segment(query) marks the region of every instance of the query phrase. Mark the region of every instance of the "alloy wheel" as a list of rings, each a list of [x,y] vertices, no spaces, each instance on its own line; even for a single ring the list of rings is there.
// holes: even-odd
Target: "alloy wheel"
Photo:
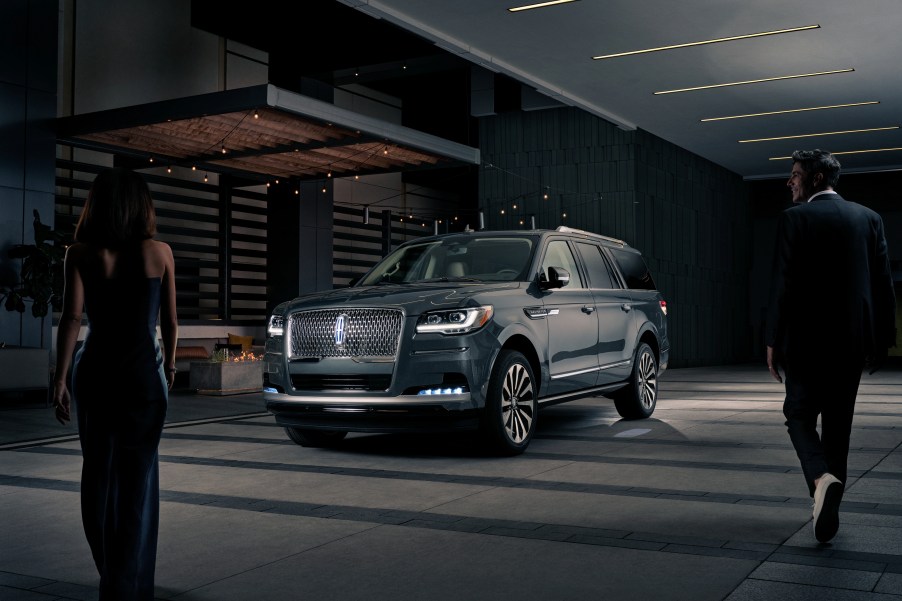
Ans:
[[[518,444],[523,442],[529,435],[535,411],[535,394],[530,376],[524,366],[518,363],[513,363],[505,375],[502,390],[501,401],[502,423],[507,437],[513,442]]]

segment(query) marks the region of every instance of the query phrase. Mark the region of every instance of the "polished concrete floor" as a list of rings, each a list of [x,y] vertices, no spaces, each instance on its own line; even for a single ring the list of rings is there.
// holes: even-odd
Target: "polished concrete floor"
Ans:
[[[902,601],[902,370],[890,369],[862,378],[850,456],[851,476],[842,508],[840,532],[831,544],[818,544],[812,536],[810,500],[781,418],[782,389],[761,366],[671,370],[663,376],[657,410],[651,420],[622,422],[607,399],[586,399],[542,411],[536,438],[525,455],[512,458],[486,457],[468,436],[353,435],[337,450],[307,449],[291,443],[263,410],[259,396],[213,398],[174,393],[161,447],[161,522],[156,597],[192,601],[324,599],[397,600],[523,600],[608,599]],[[6,400],[0,407],[0,600],[96,599],[97,578],[80,525],[78,486],[81,461],[73,429],[54,425],[50,410],[40,404]]]

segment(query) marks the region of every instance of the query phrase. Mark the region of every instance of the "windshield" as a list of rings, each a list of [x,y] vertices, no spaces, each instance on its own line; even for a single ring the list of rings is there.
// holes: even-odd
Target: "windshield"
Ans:
[[[530,264],[535,244],[533,238],[505,236],[489,237],[453,236],[403,246],[392,253],[373,268],[371,272],[360,281],[358,285],[369,286],[387,283],[411,283],[427,281],[515,281],[528,279],[525,273]]]

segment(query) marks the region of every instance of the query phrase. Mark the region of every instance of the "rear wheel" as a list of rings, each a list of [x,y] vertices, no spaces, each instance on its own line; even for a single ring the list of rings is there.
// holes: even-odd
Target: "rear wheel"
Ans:
[[[336,445],[342,441],[347,435],[346,431],[313,430],[309,429],[289,427],[285,427],[285,430],[290,439],[297,444],[304,447],[331,447]]]
[[[628,386],[616,392],[613,396],[616,408],[620,416],[626,419],[641,419],[650,417],[655,409],[658,390],[658,365],[654,352],[648,344],[641,342],[636,351],[630,382]]]
[[[538,406],[537,401],[537,388],[531,366],[525,356],[514,350],[503,350],[499,355],[489,383],[483,422],[483,432],[489,445],[497,452],[504,455],[516,455],[525,451],[535,430]]]

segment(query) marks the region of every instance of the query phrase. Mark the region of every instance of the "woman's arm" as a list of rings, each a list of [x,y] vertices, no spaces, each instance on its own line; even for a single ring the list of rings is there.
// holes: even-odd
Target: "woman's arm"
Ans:
[[[160,325],[163,347],[164,366],[168,385],[171,390],[174,383],[175,373],[175,355],[178,333],[178,325],[176,307],[176,298],[174,258],[170,247],[164,243],[158,243],[163,257],[164,271],[162,276],[161,295]]]
[[[81,325],[84,302],[84,288],[79,269],[83,248],[79,243],[67,249],[64,265],[64,287],[61,316],[58,328],[57,345],[57,359],[53,390],[53,403],[58,421],[64,425],[71,420],[71,397],[66,382],[76,342]]]

